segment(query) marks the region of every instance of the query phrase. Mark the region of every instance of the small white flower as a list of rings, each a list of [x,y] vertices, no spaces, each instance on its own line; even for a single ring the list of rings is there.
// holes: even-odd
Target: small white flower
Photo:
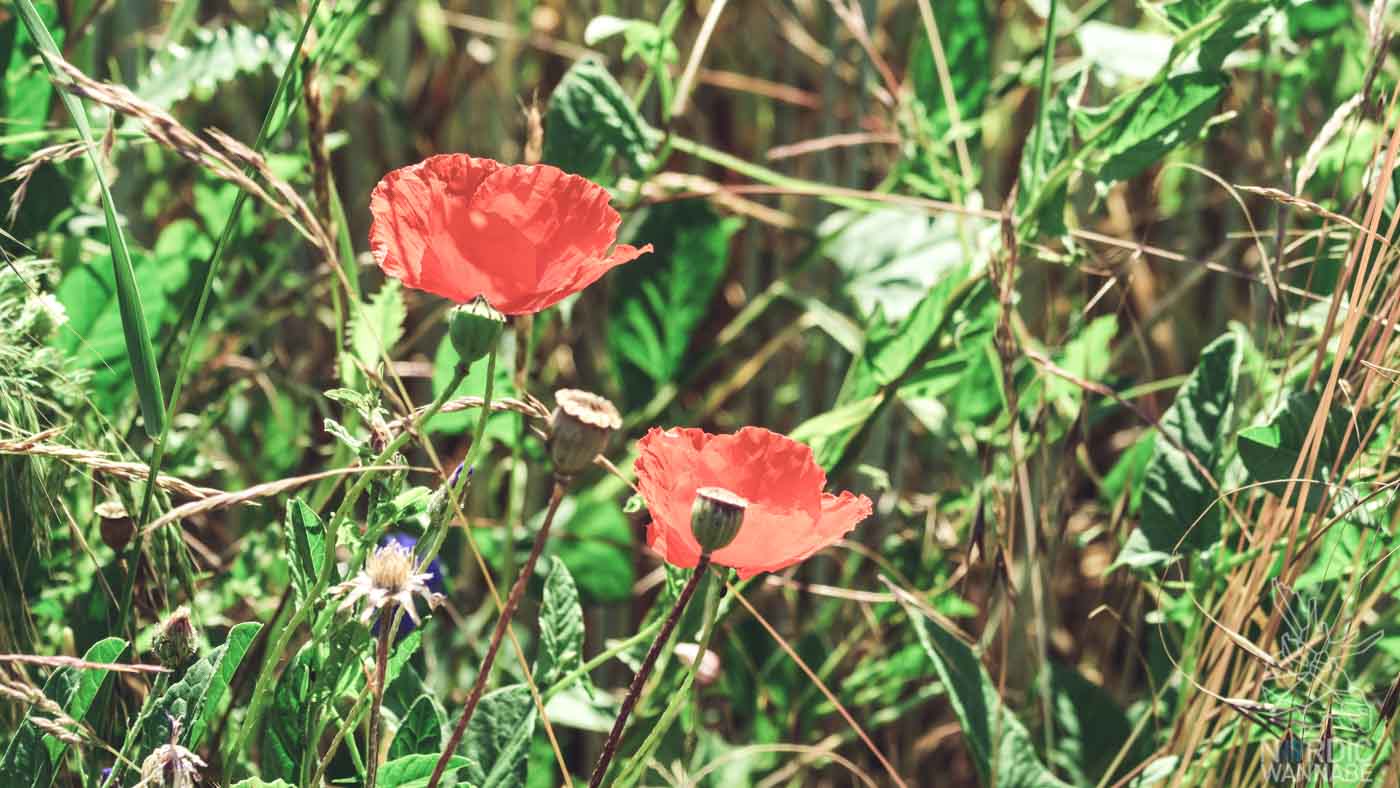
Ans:
[[[199,771],[208,765],[195,753],[177,744],[165,744],[155,750],[144,761],[141,768],[141,781],[136,788],[152,787],[185,788],[194,788],[199,780]]]
[[[350,610],[362,598],[368,602],[360,618],[368,624],[376,612],[393,604],[401,606],[416,625],[421,623],[414,604],[414,594],[420,594],[433,609],[442,601],[442,595],[431,592],[427,585],[432,573],[415,573],[417,561],[411,549],[393,541],[375,550],[366,562],[364,569],[353,578],[332,588],[331,594],[344,597],[338,611]]]

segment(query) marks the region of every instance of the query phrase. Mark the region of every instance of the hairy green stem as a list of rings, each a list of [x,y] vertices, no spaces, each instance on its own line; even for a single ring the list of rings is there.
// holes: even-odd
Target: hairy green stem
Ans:
[[[598,788],[602,783],[618,747],[629,716],[641,695],[645,684],[660,654],[678,623],[683,612],[710,563],[710,555],[706,553],[701,555],[693,573],[681,592],[634,678],[590,778],[589,788]]]

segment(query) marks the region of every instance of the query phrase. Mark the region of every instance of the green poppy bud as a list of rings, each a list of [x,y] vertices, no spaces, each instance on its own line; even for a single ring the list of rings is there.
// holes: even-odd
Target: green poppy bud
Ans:
[[[182,606],[161,623],[153,641],[153,649],[161,665],[172,670],[181,669],[192,661],[197,653],[196,635],[191,621],[189,608]]]
[[[725,489],[716,487],[698,488],[692,510],[691,531],[704,554],[709,554],[728,546],[736,537],[742,524],[748,504],[747,500]]]
[[[478,296],[470,302],[453,307],[449,316],[449,331],[452,343],[462,365],[468,366],[488,353],[495,347],[505,326],[505,317],[488,303],[484,297]]]
[[[556,473],[563,477],[570,477],[588,468],[605,448],[612,432],[621,426],[621,417],[615,406],[605,398],[585,391],[565,389],[556,392],[556,407],[551,416],[549,447]]]

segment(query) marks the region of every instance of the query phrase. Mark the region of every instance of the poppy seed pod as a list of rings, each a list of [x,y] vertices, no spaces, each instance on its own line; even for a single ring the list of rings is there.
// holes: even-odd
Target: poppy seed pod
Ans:
[[[564,389],[556,392],[556,407],[551,416],[549,448],[556,472],[559,476],[570,477],[586,469],[605,448],[612,431],[621,427],[621,417],[615,406],[603,397],[582,390]]]
[[[505,326],[505,318],[480,295],[471,301],[453,308],[449,316],[449,331],[452,343],[462,365],[467,366],[489,353],[495,346]]]
[[[190,612],[187,607],[181,606],[161,623],[153,641],[153,649],[161,665],[172,670],[178,670],[188,664],[197,654],[196,635],[190,617]]]
[[[736,537],[743,522],[749,501],[725,489],[717,487],[703,487],[697,489],[691,515],[691,531],[703,554],[709,554],[728,546]]]
[[[100,521],[99,525],[101,537],[104,543],[117,553],[121,553],[125,549],[134,533],[134,523],[121,502],[116,500],[109,500],[97,505],[94,510]]]

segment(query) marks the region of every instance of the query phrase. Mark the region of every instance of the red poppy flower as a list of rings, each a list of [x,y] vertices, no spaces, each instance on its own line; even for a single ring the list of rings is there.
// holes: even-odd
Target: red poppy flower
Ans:
[[[431,157],[419,163],[391,171],[378,183],[371,196],[370,248],[381,270],[408,286],[464,303],[481,294],[503,314],[536,313],[587,287],[612,268],[652,250],[650,244],[639,249],[623,243],[612,250],[620,220],[605,189],[583,178],[546,165],[504,165],[489,159],[453,154]]]
[[[762,428],[745,427],[730,435],[712,435],[694,428],[652,429],[638,444],[639,455],[635,465],[638,486],[653,519],[648,531],[648,543],[674,566],[695,567],[701,551],[690,529],[691,510],[698,487],[722,487],[744,497],[749,503],[741,529],[733,542],[711,555],[714,563],[736,568],[743,578],[793,565],[840,539],[873,511],[870,499],[843,491],[839,496],[822,492],[827,479],[807,446]]]

